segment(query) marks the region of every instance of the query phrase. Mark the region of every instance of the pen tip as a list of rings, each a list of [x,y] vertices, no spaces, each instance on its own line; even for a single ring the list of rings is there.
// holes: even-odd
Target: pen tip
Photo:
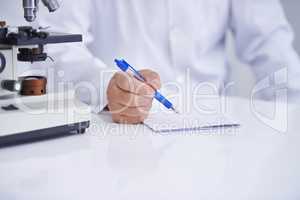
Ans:
[[[178,110],[173,107],[171,108],[175,113],[180,114]]]

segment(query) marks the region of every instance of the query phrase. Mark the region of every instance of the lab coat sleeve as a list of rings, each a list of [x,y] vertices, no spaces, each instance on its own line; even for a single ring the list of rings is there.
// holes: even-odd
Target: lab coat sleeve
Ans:
[[[55,61],[54,63],[48,62],[46,67],[54,70],[53,75],[54,82],[53,80],[49,87],[58,88],[58,83],[63,83],[70,86],[74,89],[77,96],[83,101],[91,105],[94,112],[101,112],[107,103],[106,96],[106,89],[109,81],[112,75],[112,70],[98,58],[94,56],[88,47],[90,44],[94,42],[94,36],[92,32],[92,3],[88,0],[82,1],[64,0],[59,10],[53,14],[43,13],[39,16],[39,25],[44,26],[50,26],[50,30],[57,32],[83,34],[83,43],[72,43],[64,44],[48,45],[46,50],[49,56],[51,56]]]
[[[256,77],[257,83],[256,85],[264,80],[269,80],[273,81],[273,85],[280,85],[287,89],[290,102],[295,102],[300,100],[300,83],[299,79],[300,75],[300,64],[299,57],[293,47],[294,34],[292,29],[285,16],[283,9],[279,0],[232,0],[231,9],[231,28],[235,37],[237,56],[243,61],[250,65]],[[273,99],[275,88],[269,87],[259,93],[259,96],[265,99]]]

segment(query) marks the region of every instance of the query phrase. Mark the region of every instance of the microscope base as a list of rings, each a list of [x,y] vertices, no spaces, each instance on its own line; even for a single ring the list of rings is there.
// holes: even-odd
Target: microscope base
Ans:
[[[70,124],[62,126],[37,130],[21,133],[14,134],[0,137],[0,148],[22,144],[35,142],[40,141],[57,138],[61,137],[74,135],[79,134],[84,134],[86,130],[89,126],[89,121],[85,121],[87,122],[76,123],[74,124]]]
[[[74,98],[73,92],[56,94],[54,93],[41,96],[29,97],[16,96],[12,98],[0,98],[0,147],[2,147],[42,140],[75,134],[84,133],[89,126],[91,115],[90,107]]]

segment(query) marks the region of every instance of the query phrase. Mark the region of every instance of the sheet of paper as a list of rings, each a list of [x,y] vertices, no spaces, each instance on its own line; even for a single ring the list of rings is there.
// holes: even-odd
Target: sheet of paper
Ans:
[[[157,113],[155,114],[151,114],[144,122],[145,125],[155,132],[169,132],[188,131],[203,130],[219,128],[232,127],[239,127],[240,125],[239,123],[232,119],[223,115],[219,115],[197,114],[187,114],[165,113]]]

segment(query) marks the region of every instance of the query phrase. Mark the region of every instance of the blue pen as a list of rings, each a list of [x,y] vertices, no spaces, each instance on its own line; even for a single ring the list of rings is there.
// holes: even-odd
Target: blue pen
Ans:
[[[116,59],[115,58],[115,62],[120,69],[125,72],[128,70],[129,70],[133,73],[134,77],[141,81],[146,83],[146,79],[136,70],[129,64],[123,59],[120,60]],[[159,92],[156,89],[154,96],[154,98],[164,105],[167,109],[172,109],[174,112],[179,113],[174,107],[172,103],[167,99]]]

